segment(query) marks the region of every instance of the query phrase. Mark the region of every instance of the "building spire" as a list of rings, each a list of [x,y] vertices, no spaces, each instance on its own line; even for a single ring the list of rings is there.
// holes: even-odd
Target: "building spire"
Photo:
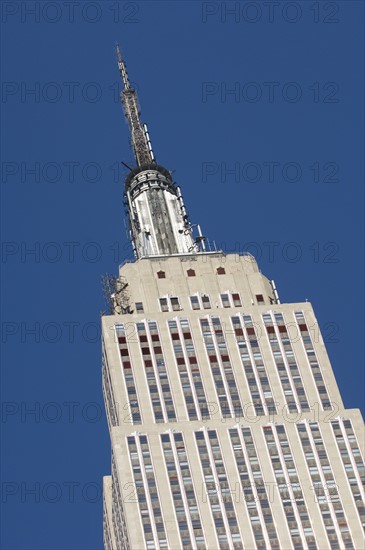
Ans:
[[[139,168],[145,165],[153,164],[155,160],[146,124],[142,125],[140,120],[140,116],[137,93],[130,83],[126,67],[119,45],[116,44],[117,61],[120,74],[123,85],[123,89],[120,95],[121,100],[124,110],[131,132],[131,141],[137,165]]]
[[[123,86],[120,97],[131,132],[131,141],[137,165],[128,175],[125,182],[124,203],[128,211],[130,230],[130,236],[135,254],[137,258],[149,256],[166,256],[174,254],[194,254],[205,249],[204,238],[198,225],[198,235],[194,237],[193,228],[189,221],[180,189],[173,181],[170,171],[156,163],[153,153],[146,124],[141,124],[137,94],[130,81],[120,48],[117,43],[116,48],[118,66]]]

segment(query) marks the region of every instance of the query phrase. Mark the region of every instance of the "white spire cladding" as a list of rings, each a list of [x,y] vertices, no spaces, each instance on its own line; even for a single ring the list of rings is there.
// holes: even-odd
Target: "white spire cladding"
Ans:
[[[198,225],[199,235],[194,239],[192,227],[189,221],[180,190],[174,183],[169,171],[156,163],[151,144],[146,124],[141,124],[137,93],[130,82],[121,51],[117,44],[117,55],[118,65],[123,87],[120,97],[131,132],[131,140],[137,167],[130,172],[125,182],[125,204],[128,210],[130,225],[130,235],[136,257],[155,256],[178,254],[194,254],[204,250],[204,239],[201,235]]]

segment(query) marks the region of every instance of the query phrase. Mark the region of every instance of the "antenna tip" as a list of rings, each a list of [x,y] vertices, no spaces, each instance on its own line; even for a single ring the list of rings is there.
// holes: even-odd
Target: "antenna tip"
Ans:
[[[121,62],[122,60],[122,56],[120,47],[118,42],[116,40],[116,49],[118,61]]]

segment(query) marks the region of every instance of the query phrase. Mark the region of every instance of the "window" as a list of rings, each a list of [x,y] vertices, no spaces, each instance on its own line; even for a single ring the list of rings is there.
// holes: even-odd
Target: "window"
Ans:
[[[259,305],[260,304],[264,304],[264,298],[262,294],[258,294],[260,295],[256,295],[256,299]]]
[[[230,306],[230,302],[229,295],[227,292],[226,294],[222,294],[220,295],[223,307],[225,308],[229,308]]]
[[[197,295],[190,296],[190,300],[191,304],[193,310],[198,310],[202,308],[206,309],[210,309],[211,307],[210,299],[208,295],[203,295],[195,294]]]
[[[172,310],[174,311],[178,311],[182,309],[179,302],[179,298],[177,297],[164,297],[159,299],[160,307],[162,312],[167,312]]]
[[[170,311],[169,310],[168,302],[167,298],[160,298],[159,302],[160,302],[161,311],[164,312]]]
[[[143,304],[142,302],[139,302],[135,303],[136,312],[139,313],[143,313],[144,311]]]
[[[157,275],[159,279],[167,278],[166,277],[166,275],[164,271],[161,270],[157,272]]]
[[[170,298],[172,309],[173,311],[177,311],[181,309],[179,302],[179,299],[176,297],[172,297]]]
[[[187,272],[188,277],[195,277],[196,275],[195,270],[191,269],[188,269]]]
[[[226,273],[224,268],[223,267],[219,267],[218,269],[217,267],[217,274],[220,275],[224,274]]]
[[[240,297],[241,296],[237,293],[232,293],[232,296],[234,307],[241,307],[242,305]]]

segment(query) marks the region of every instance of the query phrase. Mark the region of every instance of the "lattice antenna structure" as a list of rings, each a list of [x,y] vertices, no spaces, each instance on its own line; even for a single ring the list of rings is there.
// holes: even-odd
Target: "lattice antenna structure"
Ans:
[[[122,56],[121,49],[117,43],[116,47],[118,67],[123,87],[120,97],[126,118],[130,127],[131,133],[131,141],[137,166],[139,167],[150,164],[155,162],[155,158],[153,152],[148,132],[147,125],[141,123],[138,99],[137,93],[131,84],[128,75],[125,63]]]
[[[102,281],[102,288],[109,315],[132,313],[130,305],[130,301],[129,294],[127,289],[128,285],[124,277],[106,274],[101,277]]]

